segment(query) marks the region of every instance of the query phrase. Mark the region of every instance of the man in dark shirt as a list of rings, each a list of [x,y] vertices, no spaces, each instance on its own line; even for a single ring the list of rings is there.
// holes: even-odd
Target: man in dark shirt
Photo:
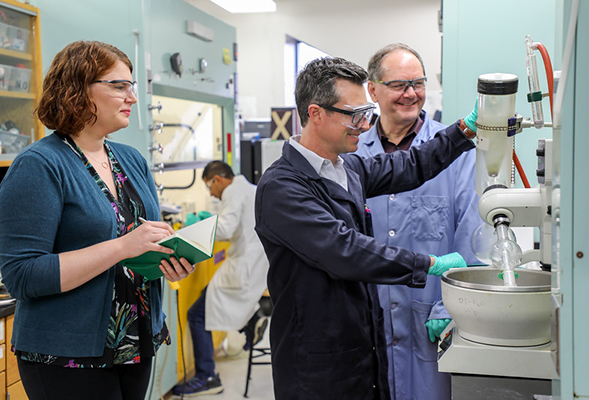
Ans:
[[[310,62],[298,76],[295,93],[303,134],[284,144],[282,157],[266,170],[259,183],[256,195],[256,228],[269,260],[268,288],[274,305],[270,335],[275,396],[277,400],[294,399],[388,399],[386,354],[381,311],[375,284],[382,283],[424,287],[428,273],[439,275],[450,268],[467,266],[459,254],[434,257],[380,244],[371,237],[371,219],[365,198],[381,194],[413,189],[440,172],[464,151],[475,147],[456,123],[420,148],[365,159],[351,153],[357,149],[360,133],[367,129],[374,106],[367,102],[363,84],[367,79],[366,71],[355,64],[340,58],[325,58]]]

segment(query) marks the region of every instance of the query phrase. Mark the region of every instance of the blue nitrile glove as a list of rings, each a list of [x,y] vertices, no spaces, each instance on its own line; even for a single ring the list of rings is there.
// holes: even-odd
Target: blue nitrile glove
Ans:
[[[451,321],[451,319],[431,319],[426,321],[425,325],[428,331],[430,342],[434,343],[438,337],[439,338],[441,334],[447,326]]]
[[[199,221],[198,217],[193,213],[190,213],[186,215],[185,226],[189,226]]]
[[[205,211],[201,211],[196,214],[192,213],[187,214],[186,218],[185,225],[188,226],[208,218],[212,216],[211,212]]]
[[[441,276],[445,272],[452,268],[460,268],[467,267],[466,263],[462,256],[459,253],[455,252],[449,254],[437,257],[438,256],[429,255],[432,257],[434,257],[435,261],[434,265],[429,269],[428,274],[430,275]]]
[[[478,98],[475,103],[475,106],[473,110],[468,116],[464,118],[464,122],[468,127],[470,129],[476,133],[477,130],[476,123],[478,116]]]
[[[199,211],[197,215],[199,219],[199,220],[203,220],[208,218],[212,216],[212,214],[210,212],[206,211]]]

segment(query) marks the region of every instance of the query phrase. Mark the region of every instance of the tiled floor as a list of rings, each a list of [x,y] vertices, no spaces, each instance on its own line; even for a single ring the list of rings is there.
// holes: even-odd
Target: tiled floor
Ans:
[[[228,357],[223,352],[219,352],[215,358],[216,364],[216,369],[220,376],[224,389],[222,393],[214,395],[204,395],[196,398],[206,400],[236,400],[243,399],[247,371],[248,353],[244,352],[235,357]],[[254,400],[274,400],[272,379],[271,377],[271,365],[254,365],[252,368],[251,378],[248,393],[248,398]],[[267,329],[262,340],[256,347],[269,347],[268,334]],[[171,396],[165,396],[166,400],[178,399],[177,397]],[[266,361],[269,357],[259,358],[258,361]]]

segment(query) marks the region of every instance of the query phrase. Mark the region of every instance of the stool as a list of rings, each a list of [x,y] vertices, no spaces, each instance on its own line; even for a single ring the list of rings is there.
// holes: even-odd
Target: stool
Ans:
[[[245,398],[249,398],[248,397],[249,382],[251,378],[251,370],[253,365],[270,365],[272,361],[254,361],[255,359],[266,356],[271,356],[271,349],[268,347],[256,347],[256,345],[252,345],[250,351],[248,359],[248,363],[246,379],[246,383],[244,395]],[[273,306],[271,300],[269,296],[263,296],[259,302],[260,306],[260,310],[258,310],[258,314],[260,315],[261,319],[265,319],[266,321],[262,322],[267,324],[267,320],[271,315],[273,310]]]

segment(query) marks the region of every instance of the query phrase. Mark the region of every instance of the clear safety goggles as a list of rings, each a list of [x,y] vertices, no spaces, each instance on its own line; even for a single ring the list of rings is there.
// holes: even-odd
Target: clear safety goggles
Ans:
[[[341,123],[347,127],[357,130],[361,128],[366,121],[370,121],[376,107],[372,102],[357,106],[343,105],[344,108],[340,108],[318,104],[317,105],[327,110],[342,114]]]
[[[132,92],[135,97],[137,97],[137,81],[121,80],[96,80],[90,83],[103,83],[107,89],[107,91],[111,96],[123,99],[127,99]]]
[[[393,80],[385,82],[383,81],[376,81],[376,82],[384,85],[391,91],[397,93],[403,93],[407,91],[410,86],[417,93],[421,92],[425,89],[427,82],[427,77],[423,76],[412,80]]]

